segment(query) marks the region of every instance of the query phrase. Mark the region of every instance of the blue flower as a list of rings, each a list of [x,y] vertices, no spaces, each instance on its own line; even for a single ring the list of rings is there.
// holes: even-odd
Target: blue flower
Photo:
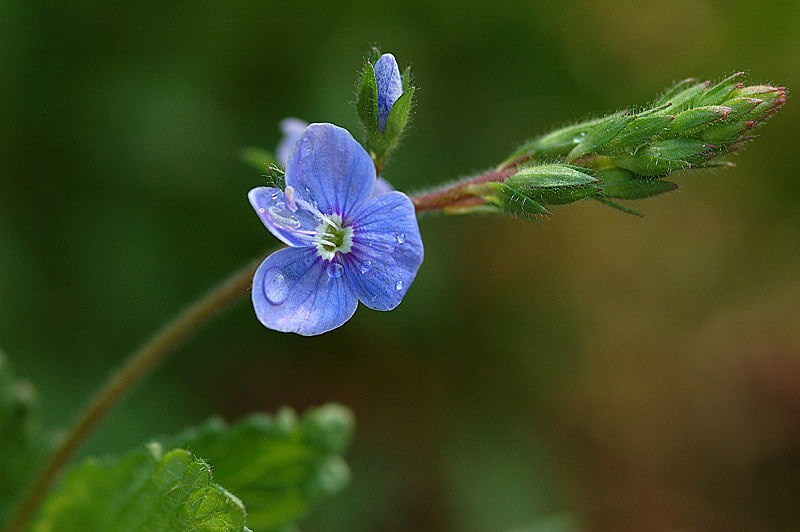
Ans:
[[[374,310],[391,310],[399,304],[415,277],[423,258],[423,248],[413,205],[406,195],[393,191],[370,197],[376,182],[375,169],[371,158],[349,132],[331,124],[311,124],[304,132],[295,145],[287,163],[285,192],[277,188],[257,187],[249,192],[248,197],[258,216],[270,232],[289,246],[273,253],[259,266],[253,279],[252,300],[258,320],[268,328],[307,336],[320,334],[340,326],[354,314],[359,301]]]
[[[289,157],[294,146],[300,138],[308,125],[308,123],[300,119],[289,117],[282,120],[279,125],[283,135],[276,148],[276,157],[277,161],[282,168],[286,168]],[[377,177],[375,184],[370,197],[385,193],[394,190],[393,186],[387,181],[381,177]]]
[[[385,131],[386,123],[392,107],[396,101],[403,93],[402,78],[395,58],[392,54],[388,53],[382,55],[376,62],[374,66],[375,79],[377,87],[377,98],[378,108],[377,125],[379,132],[383,133]]]

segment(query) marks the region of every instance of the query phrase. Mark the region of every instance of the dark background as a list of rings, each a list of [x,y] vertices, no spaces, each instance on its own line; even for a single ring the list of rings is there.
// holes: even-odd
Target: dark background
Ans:
[[[265,330],[244,300],[183,346],[110,416],[88,443],[86,453],[116,453],[219,413],[231,420],[253,411],[337,401],[352,407],[358,419],[357,437],[348,456],[355,476],[350,487],[300,526],[304,532],[577,530],[620,531],[800,531],[800,272],[797,105],[790,92],[800,85],[800,6],[795,2],[724,1],[428,2],[51,2],[6,0],[0,4],[0,343],[20,372],[37,382],[47,422],[63,426],[129,350],[204,290],[273,244],[246,201],[246,192],[264,180],[237,158],[242,146],[273,147],[280,138],[276,123],[285,116],[336,123],[358,133],[352,101],[361,60],[373,42],[414,67],[418,89],[413,127],[383,173],[396,187],[410,192],[497,164],[523,140],[575,119],[647,102],[674,81],[688,76],[720,77],[744,68],[754,80],[789,86],[790,100],[728,170],[682,173],[678,192],[641,202],[643,221],[590,202],[559,209],[545,225],[501,218],[425,216],[420,221],[427,257],[403,304],[390,314],[361,309],[343,328],[312,340]]]

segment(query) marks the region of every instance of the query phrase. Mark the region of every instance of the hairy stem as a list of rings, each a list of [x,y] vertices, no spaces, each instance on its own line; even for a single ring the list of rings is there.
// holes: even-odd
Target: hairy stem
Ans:
[[[247,293],[256,269],[264,258],[260,258],[244,267],[186,309],[129,357],[123,367],[111,377],[83,411],[64,439],[37,476],[26,494],[21,500],[16,512],[5,532],[22,532],[63,468],[69,461],[85,439],[112,408],[145,376],[168,354],[184,340],[218,313]]]
[[[468,190],[469,185],[481,184],[493,181],[505,182],[518,171],[516,168],[503,168],[463,181],[426,193],[417,195],[410,198],[417,212],[436,210],[459,207],[463,204],[472,202],[475,198]]]

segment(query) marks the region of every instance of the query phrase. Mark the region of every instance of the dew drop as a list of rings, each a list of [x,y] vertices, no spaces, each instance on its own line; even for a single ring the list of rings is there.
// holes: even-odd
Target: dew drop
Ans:
[[[330,278],[335,279],[340,278],[343,274],[343,267],[341,264],[334,262],[330,262],[326,269],[327,273]]]
[[[403,244],[406,240],[406,236],[404,233],[400,233],[396,235],[396,239],[398,243],[399,244]]]
[[[265,213],[267,211],[263,208],[259,208],[259,212],[261,213]]]
[[[287,299],[289,292],[289,285],[283,272],[278,266],[273,266],[268,269],[265,274],[263,287],[265,295],[268,301],[274,305],[280,305]]]
[[[398,280],[395,285],[395,289],[398,291],[402,290],[404,285],[402,280]]]
[[[579,143],[585,138],[586,134],[585,132],[580,132],[582,133],[579,133],[573,138],[573,142],[577,144]]]
[[[281,203],[269,208],[270,216],[274,224],[287,229],[295,229],[302,225],[300,221],[292,216],[293,213],[287,210],[284,203]]]
[[[373,265],[371,260],[366,260],[361,263],[360,270],[361,273],[364,274],[371,270]]]

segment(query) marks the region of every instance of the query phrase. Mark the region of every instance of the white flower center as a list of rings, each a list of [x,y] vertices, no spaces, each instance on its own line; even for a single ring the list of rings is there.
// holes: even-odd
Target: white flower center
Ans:
[[[341,216],[335,214],[326,216],[322,215],[322,220],[320,224],[316,229],[313,241],[316,246],[318,255],[325,260],[332,260],[337,253],[346,253],[350,251],[352,247],[352,242],[353,228],[348,226],[344,226]]]

